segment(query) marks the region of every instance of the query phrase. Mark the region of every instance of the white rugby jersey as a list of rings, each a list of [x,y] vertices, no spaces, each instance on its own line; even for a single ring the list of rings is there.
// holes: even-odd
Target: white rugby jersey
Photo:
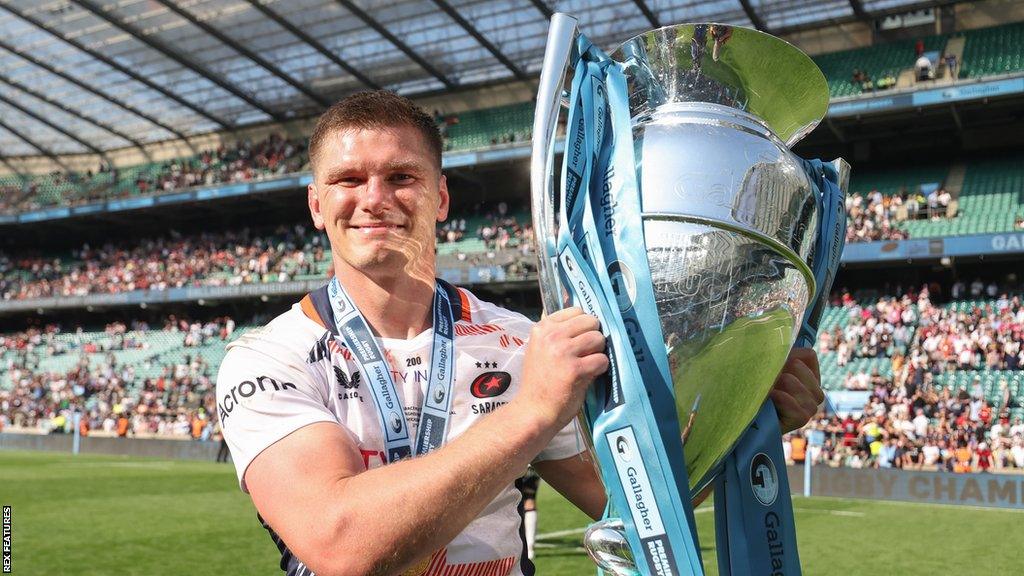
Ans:
[[[385,444],[374,399],[348,349],[334,337],[335,326],[326,286],[310,294],[262,328],[250,331],[229,345],[217,379],[218,413],[242,489],[246,490],[243,474],[252,460],[267,447],[301,427],[318,422],[335,422],[347,430],[357,443],[367,470],[385,464]],[[478,420],[514,398],[520,382],[526,341],[533,322],[521,315],[480,300],[469,292],[441,282],[455,308],[455,354],[452,409],[447,440],[457,437]],[[534,566],[526,559],[521,530],[520,494],[511,483],[448,545],[435,553],[424,566],[409,573],[426,576],[445,575],[530,576]],[[432,335],[430,329],[409,340],[377,338],[390,364],[396,389],[402,400],[411,438],[416,438],[422,403],[429,372]],[[583,443],[572,423],[552,440],[536,460],[563,459],[582,452]],[[311,572],[291,554],[284,542],[262,521],[282,554],[281,568],[291,575],[305,576]]]

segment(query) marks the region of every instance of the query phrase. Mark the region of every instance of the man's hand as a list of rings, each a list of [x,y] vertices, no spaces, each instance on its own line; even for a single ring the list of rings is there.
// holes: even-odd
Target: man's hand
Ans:
[[[513,402],[529,406],[531,413],[542,418],[542,422],[558,430],[568,424],[581,408],[587,389],[596,377],[607,370],[609,361],[604,351],[606,343],[597,319],[584,313],[578,306],[558,311],[544,318],[533,327],[523,364],[523,383],[519,393]]]
[[[793,348],[770,394],[778,414],[782,433],[786,433],[804,426],[818,412],[818,406],[826,399],[820,385],[820,371],[816,352],[810,348]]]

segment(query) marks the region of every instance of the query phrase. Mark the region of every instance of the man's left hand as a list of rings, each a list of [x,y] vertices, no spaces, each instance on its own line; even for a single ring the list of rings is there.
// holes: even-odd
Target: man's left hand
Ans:
[[[816,352],[810,348],[793,348],[770,394],[778,414],[782,433],[786,433],[804,426],[818,412],[818,406],[824,401],[825,396],[820,385],[820,370]]]

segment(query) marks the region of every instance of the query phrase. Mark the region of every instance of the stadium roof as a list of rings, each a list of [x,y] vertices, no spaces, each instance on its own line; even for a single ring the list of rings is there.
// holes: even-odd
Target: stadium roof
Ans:
[[[900,0],[353,0],[186,0],[74,0],[70,1],[0,0],[0,157],[95,153],[210,132],[316,114],[341,96],[361,89],[383,87],[411,96],[536,76],[541,65],[548,19],[554,10],[578,16],[586,34],[608,48],[639,32],[670,23],[712,21],[755,27],[777,34],[955,2]]]

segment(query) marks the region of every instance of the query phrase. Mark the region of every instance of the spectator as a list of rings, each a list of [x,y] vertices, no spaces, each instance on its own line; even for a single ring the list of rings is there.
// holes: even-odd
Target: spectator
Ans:
[[[34,327],[22,332],[0,336],[0,358],[6,359],[0,372],[8,386],[0,387],[0,423],[11,428],[61,432],[70,431],[75,411],[81,415],[79,432],[86,434],[193,437],[207,440],[212,433],[216,403],[211,380],[213,368],[199,356],[187,356],[164,361],[155,353],[141,361],[128,365],[119,363],[112,352],[135,348],[145,353],[149,337],[172,341],[198,323],[201,333],[218,334],[235,321],[228,318],[216,318],[202,323],[170,316],[158,335],[142,322],[134,322],[131,331],[122,323],[112,323],[101,333],[94,333],[87,338],[77,331],[65,333],[57,326]],[[63,372],[38,370],[42,357],[81,354],[80,362]],[[144,378],[138,375],[139,370],[161,376]]]
[[[985,387],[980,376],[972,377],[973,384],[953,391],[937,380],[959,371],[1020,370],[1024,363],[1021,346],[1024,335],[1024,306],[1018,293],[994,291],[995,282],[985,283],[980,278],[973,281],[971,290],[998,296],[968,310],[933,305],[930,297],[939,287],[926,285],[897,297],[887,296],[861,304],[846,291],[832,298],[846,313],[846,325],[826,330],[818,337],[821,353],[834,353],[837,365],[856,357],[890,358],[891,372],[887,376],[877,371],[849,371],[844,377],[844,387],[871,392],[860,414],[817,418],[810,426],[826,435],[816,462],[843,466],[925,468],[965,472],[999,470],[1024,464],[1024,421],[1010,412],[1019,406],[1007,378],[1001,378],[994,387]],[[951,292],[962,295],[967,290],[962,281]]]
[[[928,80],[932,78],[932,63],[928,57],[921,51],[915,63],[915,67],[917,74],[917,80],[920,81]]]

